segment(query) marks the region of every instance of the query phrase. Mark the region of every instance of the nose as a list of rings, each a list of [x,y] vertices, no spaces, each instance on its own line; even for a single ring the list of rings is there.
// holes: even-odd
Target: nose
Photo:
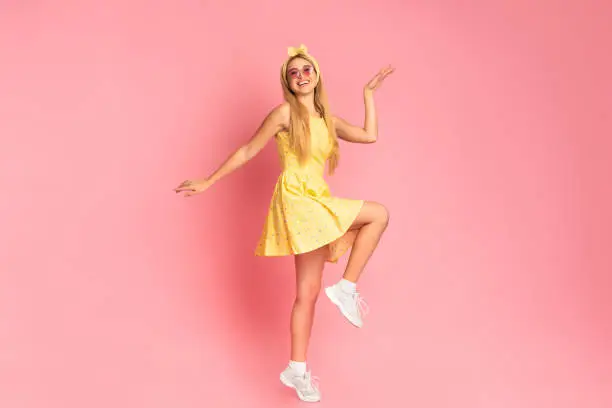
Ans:
[[[297,73],[297,78],[300,79],[302,78],[302,73],[303,72],[299,71]]]

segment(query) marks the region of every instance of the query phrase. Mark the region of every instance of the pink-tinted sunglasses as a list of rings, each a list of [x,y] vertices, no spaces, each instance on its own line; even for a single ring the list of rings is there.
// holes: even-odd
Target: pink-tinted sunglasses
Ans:
[[[310,77],[313,73],[314,72],[314,68],[310,65],[305,65],[301,70],[297,68],[291,68],[287,73],[288,76],[293,79],[298,78],[301,72],[301,76],[306,78]]]

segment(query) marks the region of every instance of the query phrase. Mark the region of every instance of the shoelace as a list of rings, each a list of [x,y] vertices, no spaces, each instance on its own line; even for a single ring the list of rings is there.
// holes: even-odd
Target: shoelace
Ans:
[[[368,314],[370,310],[368,305],[364,298],[360,296],[361,295],[357,292],[353,293],[353,297],[356,303],[358,309],[361,315],[364,316]]]
[[[319,378],[315,376],[312,376],[310,372],[306,372],[303,377],[303,379],[306,385],[305,390],[305,391],[312,392],[317,392],[318,390],[319,382]]]

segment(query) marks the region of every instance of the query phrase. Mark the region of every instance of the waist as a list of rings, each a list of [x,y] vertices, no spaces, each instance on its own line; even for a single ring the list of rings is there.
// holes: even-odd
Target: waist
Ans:
[[[281,162],[282,171],[285,172],[306,173],[313,174],[318,174],[323,175],[325,168],[325,163],[317,160],[310,159],[301,164],[296,158],[287,158]]]
[[[293,166],[283,166],[281,174],[294,174],[305,177],[324,178],[324,167],[316,166],[299,166],[301,167]]]
[[[287,192],[296,194],[302,196],[329,196],[329,188],[325,179],[322,171],[317,171],[307,168],[292,168],[285,168],[278,177],[277,186],[282,186]]]

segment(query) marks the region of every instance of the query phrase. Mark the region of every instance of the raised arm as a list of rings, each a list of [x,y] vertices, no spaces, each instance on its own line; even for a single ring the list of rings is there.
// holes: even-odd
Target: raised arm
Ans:
[[[244,165],[258,154],[273,136],[280,131],[288,127],[290,113],[288,103],[283,103],[271,111],[264,120],[250,140],[235,151],[207,178],[196,180],[186,180],[173,190],[177,193],[185,192],[185,196],[189,196],[203,192],[216,182],[238,169]]]
[[[369,123],[369,129],[365,126],[361,127],[353,125],[341,118],[337,117],[333,117],[334,124],[336,129],[337,135],[342,140],[354,143],[374,143],[377,139],[377,132],[376,119],[374,116],[374,122],[370,121]],[[366,115],[367,117],[367,110]]]
[[[378,134],[378,130],[377,117],[374,99],[374,92],[382,83],[385,78],[395,70],[391,66],[383,69],[370,80],[364,88],[365,119],[363,127],[353,125],[338,117],[334,117],[334,123],[338,137],[343,140],[354,143],[373,143],[377,140]]]

